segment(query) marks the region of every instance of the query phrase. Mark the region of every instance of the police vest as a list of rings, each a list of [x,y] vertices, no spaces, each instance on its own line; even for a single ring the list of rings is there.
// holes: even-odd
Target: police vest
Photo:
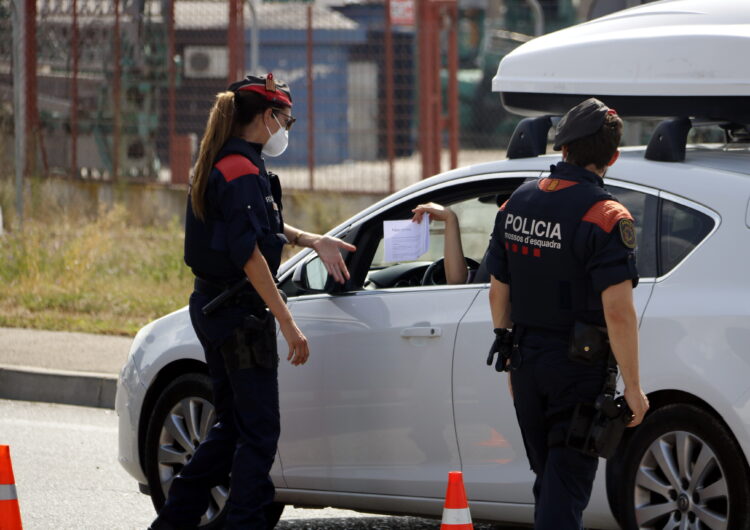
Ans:
[[[273,202],[266,204],[271,226],[269,233],[258,239],[258,245],[267,262],[272,275],[275,277],[281,262],[283,247],[289,241],[284,234],[283,209],[281,198],[282,192],[278,177],[275,173],[267,172],[268,182]]]
[[[199,221],[193,213],[189,196],[187,203],[185,251],[185,261],[193,270],[196,275],[206,279],[221,282],[230,282],[243,277],[245,273],[229,260],[228,232],[226,224],[222,221],[211,193],[207,189],[206,210],[206,222]],[[264,198],[264,212],[260,215],[264,217],[264,227],[255,215],[250,215],[249,220],[257,237],[257,244],[267,263],[271,273],[275,276],[281,261],[283,246],[288,242],[283,233],[284,227],[281,199],[281,187],[276,174],[268,173],[256,166],[260,175],[248,177],[259,179],[260,188]],[[243,160],[247,160],[243,155],[231,154],[217,160],[214,168],[222,172],[242,173],[244,165],[240,164],[240,169],[233,169],[220,165],[222,160],[227,160],[232,157]]]
[[[604,322],[600,293],[595,293],[587,280],[585,264],[575,252],[574,241],[582,218],[596,202],[613,199],[611,195],[598,185],[584,182],[552,192],[539,190],[537,180],[520,186],[506,204],[501,219],[510,276],[511,318],[514,323],[530,327],[547,328],[568,331],[576,320],[591,321],[590,314],[595,313],[594,323]]]

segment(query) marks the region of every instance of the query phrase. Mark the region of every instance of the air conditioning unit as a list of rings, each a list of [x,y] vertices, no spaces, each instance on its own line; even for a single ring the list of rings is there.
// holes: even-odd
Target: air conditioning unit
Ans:
[[[226,46],[186,46],[184,50],[184,74],[185,78],[226,78],[228,74],[228,51]]]

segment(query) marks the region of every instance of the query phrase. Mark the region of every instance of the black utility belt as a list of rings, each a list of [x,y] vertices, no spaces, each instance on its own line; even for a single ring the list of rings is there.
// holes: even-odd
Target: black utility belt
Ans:
[[[254,310],[264,309],[266,305],[262,298],[252,287],[247,279],[242,279],[238,280],[233,284],[222,284],[196,277],[194,283],[194,287],[195,291],[208,297],[212,300],[202,308],[204,314],[209,315],[221,307],[241,305]]]
[[[225,282],[219,282],[208,280],[198,277],[196,277],[194,281],[194,290],[197,292],[206,296],[213,297],[217,296],[229,288],[234,284]]]

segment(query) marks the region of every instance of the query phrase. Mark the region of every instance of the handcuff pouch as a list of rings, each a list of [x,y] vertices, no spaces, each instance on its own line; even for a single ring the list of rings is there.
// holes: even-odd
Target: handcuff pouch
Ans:
[[[582,322],[576,321],[572,327],[569,349],[569,359],[573,361],[589,365],[592,365],[607,359],[610,349],[608,334],[605,328]]]

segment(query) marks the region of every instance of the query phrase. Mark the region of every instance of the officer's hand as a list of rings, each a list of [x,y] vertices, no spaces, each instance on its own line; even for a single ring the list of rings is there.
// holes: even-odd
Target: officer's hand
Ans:
[[[499,338],[496,337],[494,340],[488,353],[488,356],[486,362],[489,367],[493,364],[495,356],[500,354],[500,345]]]
[[[412,222],[421,223],[424,214],[428,213],[432,220],[445,221],[450,217],[456,215],[451,209],[435,203],[430,202],[425,204],[421,204],[412,210],[413,214]]]
[[[305,364],[309,357],[309,352],[308,343],[306,338],[299,329],[294,321],[292,320],[280,324],[280,330],[289,347],[289,351],[287,359],[294,366]]]
[[[508,356],[503,354],[503,350],[507,348],[504,344],[504,330],[496,329],[495,334],[496,337],[491,346],[486,362],[488,366],[492,366],[496,354],[498,357],[495,366],[496,371],[501,372],[508,371],[510,362]]]
[[[342,284],[351,277],[341,254],[340,250],[355,251],[356,247],[337,238],[326,236],[321,236],[312,244],[312,248],[317,252],[327,271],[333,277],[335,281]]]
[[[626,387],[624,393],[625,400],[633,413],[633,420],[626,427],[635,427],[641,423],[649,407],[649,403],[648,399],[639,386],[631,388]]]

